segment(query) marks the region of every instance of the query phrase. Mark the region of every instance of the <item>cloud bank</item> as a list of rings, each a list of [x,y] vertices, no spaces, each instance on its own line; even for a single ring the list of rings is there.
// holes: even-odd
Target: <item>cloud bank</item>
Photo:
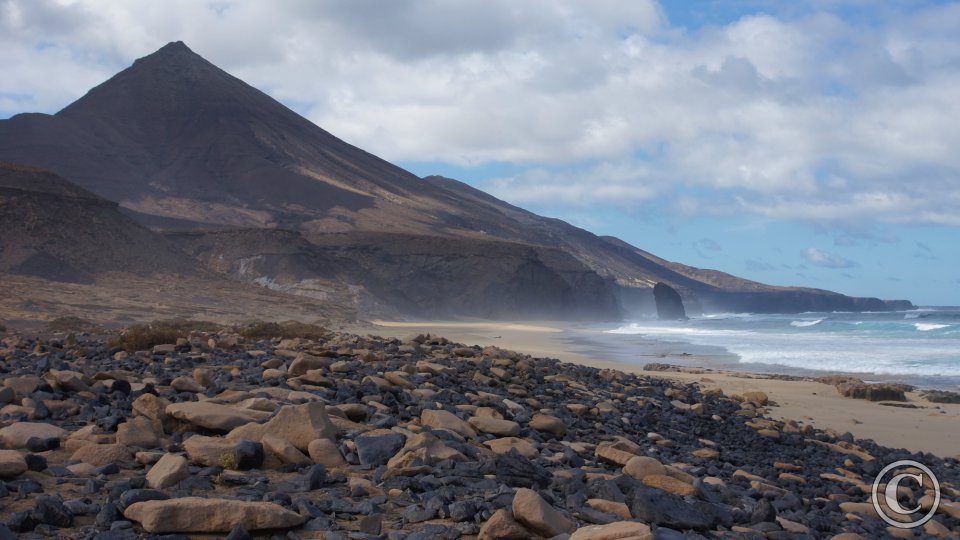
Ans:
[[[460,2],[442,0],[261,2],[236,0],[205,2],[0,0],[0,116],[33,110],[54,112],[128,63],[171,40],[182,39],[197,52],[291,106],[326,129],[356,145],[396,162],[444,162],[470,168],[509,162],[513,171],[482,182],[480,186],[513,203],[562,206],[650,204],[680,214],[752,215],[772,219],[822,223],[920,223],[960,227],[960,100],[955,99],[960,83],[960,4],[887,2],[867,20],[849,16],[850,1],[793,3],[711,25],[688,27],[655,1],[585,3],[555,0]]]

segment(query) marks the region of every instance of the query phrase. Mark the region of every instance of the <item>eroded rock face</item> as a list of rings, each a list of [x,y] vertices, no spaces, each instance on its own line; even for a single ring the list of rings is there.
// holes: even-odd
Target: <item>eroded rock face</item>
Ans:
[[[238,524],[250,531],[266,529],[283,529],[301,525],[304,521],[303,517],[274,503],[266,502],[251,502],[222,499],[211,499],[194,497],[141,502],[130,505],[124,512],[125,517],[139,523],[145,531],[152,533],[229,532]]]
[[[653,291],[658,317],[661,320],[686,320],[687,318],[681,297],[677,291],[663,282],[659,282],[654,285]]]

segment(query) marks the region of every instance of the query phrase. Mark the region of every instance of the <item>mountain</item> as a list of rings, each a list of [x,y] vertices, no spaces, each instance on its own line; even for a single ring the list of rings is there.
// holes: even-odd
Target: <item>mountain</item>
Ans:
[[[555,318],[619,318],[625,314],[653,310],[652,286],[663,281],[679,291],[692,310],[782,311],[886,309],[888,304],[876,299],[857,299],[821,290],[770,286],[709,270],[701,270],[663,260],[614,238],[600,237],[559,220],[542,217],[509,204],[455,180],[439,177],[421,178],[342,141],[176,42],[143,58],[54,115],[22,114],[0,122],[0,158],[50,169],[100,197],[116,202],[125,215],[156,231],[221,274],[271,288],[308,295],[315,294],[315,282],[331,280],[355,293],[365,308],[424,316],[468,315],[490,317],[548,315]]]
[[[0,272],[28,275],[63,282],[90,283],[98,272],[126,272],[142,276],[157,274],[184,275],[200,275],[204,272],[195,261],[162,236],[138,224],[118,211],[117,205],[83,189],[48,171],[0,162],[0,231]]]

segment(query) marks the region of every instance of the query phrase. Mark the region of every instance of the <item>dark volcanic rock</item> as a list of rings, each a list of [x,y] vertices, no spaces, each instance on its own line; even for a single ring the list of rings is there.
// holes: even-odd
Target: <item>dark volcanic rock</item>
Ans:
[[[537,463],[521,456],[514,448],[507,453],[499,456],[495,460],[495,471],[498,480],[510,486],[532,488],[545,488],[551,483],[551,476],[549,472]]]
[[[73,518],[73,514],[67,509],[59,498],[51,496],[46,496],[38,498],[35,509],[31,513],[31,517],[35,522],[50,525],[57,527],[68,527],[72,524]]]
[[[355,441],[360,462],[363,466],[374,468],[387,463],[403,446],[405,442],[405,438],[402,434],[391,432],[375,432],[360,437]]]
[[[714,519],[695,505],[687,502],[682,498],[656,489],[640,487],[634,491],[631,513],[634,517],[646,523],[661,525],[683,529],[707,530],[713,525]]]
[[[661,320],[686,320],[687,318],[681,297],[677,291],[663,282],[659,282],[654,286],[653,291],[658,317]]]

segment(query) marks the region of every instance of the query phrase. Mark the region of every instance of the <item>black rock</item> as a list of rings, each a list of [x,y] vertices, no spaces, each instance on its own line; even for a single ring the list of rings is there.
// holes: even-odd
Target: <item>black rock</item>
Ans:
[[[9,519],[6,524],[12,532],[20,533],[32,531],[37,526],[37,522],[32,517],[32,512],[28,510],[15,513]]]
[[[237,524],[230,532],[226,538],[226,540],[252,540],[253,537],[250,534],[243,526],[242,524]]]
[[[659,282],[654,285],[653,292],[659,320],[687,320],[681,296],[677,291],[663,282]]]
[[[477,505],[471,501],[457,501],[449,505],[449,518],[456,522],[473,521],[478,511]]]
[[[44,491],[43,486],[35,480],[28,478],[22,478],[5,483],[8,490],[17,492],[19,497],[20,496],[24,497],[30,494],[39,493],[43,493]]]
[[[119,466],[115,463],[111,463],[95,469],[95,472],[99,475],[110,475],[119,474],[120,470]]]
[[[56,449],[60,447],[60,440],[56,437],[46,438],[30,437],[27,441],[26,446],[29,451],[38,453]]]
[[[107,528],[115,521],[119,520],[122,516],[116,504],[112,502],[108,502],[103,504],[95,519],[95,524],[101,528]]]
[[[138,535],[131,529],[126,529],[116,530],[110,529],[112,530],[102,531],[93,536],[91,540],[138,540]]]
[[[707,530],[711,527],[713,520],[693,504],[688,503],[682,498],[653,488],[640,487],[634,491],[631,513],[635,518],[649,524],[654,524],[683,529]]]
[[[380,435],[362,436],[355,439],[356,446],[360,464],[369,468],[375,468],[385,464],[402,448],[405,442],[405,438],[402,434],[393,432]]]
[[[521,456],[514,448],[510,452],[496,457],[494,461],[495,465],[495,473],[498,480],[503,483],[513,487],[540,488],[545,488],[550,485],[552,476],[547,470],[535,462]]]
[[[8,527],[0,522],[0,540],[17,540],[17,535]]]
[[[31,517],[35,522],[60,527],[69,527],[73,521],[73,514],[67,509],[59,498],[51,496],[44,496],[37,499],[36,505],[31,513]]]
[[[170,499],[170,496],[160,490],[148,489],[132,489],[123,493],[120,497],[118,503],[118,508],[122,511],[134,503],[155,500],[165,500]]]
[[[770,502],[765,499],[760,499],[753,507],[750,514],[750,524],[754,524],[764,522],[775,522],[777,515],[777,510]]]
[[[419,505],[411,505],[404,509],[402,513],[403,519],[408,523],[417,523],[429,520],[435,518],[437,515],[437,510],[433,508],[430,508]]]
[[[322,487],[326,479],[326,470],[323,464],[315,464],[305,473],[303,481],[304,481],[304,488],[308,491],[319,489]]]
[[[47,461],[44,457],[36,454],[26,454],[24,458],[30,471],[40,472],[46,470],[48,466]]]
[[[240,470],[246,470],[260,468],[262,465],[264,457],[264,450],[261,443],[247,440],[241,440],[236,443],[234,449],[237,459],[237,468]]]
[[[98,513],[100,509],[100,504],[90,503],[77,499],[72,500],[64,501],[64,505],[73,516],[89,515]]]

